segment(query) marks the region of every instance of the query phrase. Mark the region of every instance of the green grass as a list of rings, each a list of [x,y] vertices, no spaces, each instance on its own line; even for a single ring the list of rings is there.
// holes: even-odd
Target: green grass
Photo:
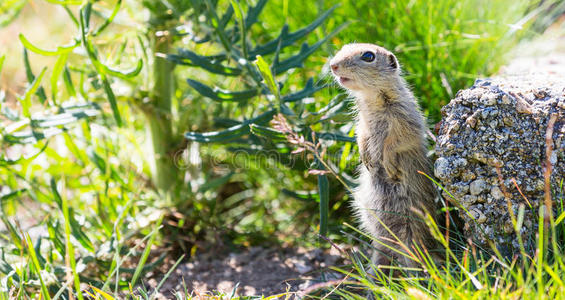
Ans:
[[[151,47],[158,25],[176,27],[190,19],[199,33],[214,27],[197,16],[210,1],[194,1],[191,9],[181,6],[188,1],[152,1],[154,14],[139,14],[144,8],[139,1],[100,1],[80,7],[69,3],[68,8],[39,2],[36,11],[29,3],[19,14],[23,1],[9,1],[0,5],[0,26],[11,20],[11,30],[26,32],[21,40],[30,52],[22,53],[18,32],[11,38],[0,38],[0,68],[3,84],[0,88],[0,193],[3,227],[0,237],[0,299],[69,298],[69,292],[80,298],[80,285],[90,287],[84,291],[105,300],[130,295],[149,300],[156,292],[139,290],[136,284],[144,280],[144,275],[167,261],[172,264],[203,251],[220,236],[227,251],[252,245],[271,245],[282,240],[294,244],[328,247],[317,238],[317,232],[327,230],[329,238],[353,244],[360,233],[342,223],[351,219],[348,194],[342,184],[330,174],[307,175],[310,168],[332,168],[342,179],[352,175],[359,160],[356,144],[339,141],[325,141],[314,165],[306,152],[303,159],[284,161],[257,156],[250,165],[249,158],[235,155],[232,148],[247,146],[260,138],[251,134],[234,143],[192,144],[183,139],[183,133],[223,130],[257,115],[273,101],[261,94],[246,103],[218,103],[196,93],[185,79],[194,77],[209,85],[234,90],[261,85],[235,77],[224,77],[188,67],[150,69],[156,52],[185,48],[203,55],[214,55],[225,46],[220,43],[195,43],[180,37],[164,48]],[[285,95],[303,88],[310,76],[320,83],[327,82],[320,70],[329,57],[346,42],[375,42],[395,52],[431,123],[440,120],[440,109],[456,91],[471,84],[476,77],[494,74],[517,44],[548,26],[565,4],[553,6],[551,13],[543,9],[559,2],[547,1],[539,11],[534,1],[443,0],[439,1],[357,1],[344,1],[313,33],[289,46],[279,59],[283,60],[298,52],[303,41],[312,45],[346,22],[352,22],[304,61],[304,65],[276,75],[267,83],[273,95]],[[367,261],[360,253],[351,254],[352,266],[342,269],[349,277],[337,289],[329,288],[330,298],[362,298],[369,289],[378,298],[541,298],[562,297],[564,271],[562,242],[565,216],[560,210],[550,231],[540,231],[530,237],[538,246],[536,254],[520,253],[515,260],[488,256],[466,244],[449,252],[446,265],[436,265],[422,254],[420,260],[428,276],[397,279],[377,271],[377,277],[366,274]],[[246,32],[249,43],[233,45],[243,53],[278,36],[285,22],[291,32],[307,25],[339,1],[269,1],[253,27],[238,26],[240,32]],[[337,132],[351,138],[355,131],[344,99],[333,97],[342,92],[332,87],[314,93],[314,101],[288,104],[291,110],[306,112],[304,117],[288,116],[292,128],[323,132]],[[53,28],[34,28],[47,33],[34,37],[32,28],[45,10],[62,18],[72,14],[63,27],[60,20],[52,20]],[[233,18],[240,20],[257,1],[218,1],[219,16],[231,5],[238,8]],[[268,66],[275,58],[264,56],[256,75],[270,80]],[[160,107],[147,102],[163,88],[171,89]],[[156,169],[166,172],[173,160],[181,167],[164,180],[155,177]],[[263,144],[279,147],[268,128],[254,128],[267,134]],[[89,105],[62,106],[77,99]],[[152,141],[159,156],[147,150]],[[49,118],[33,116],[39,111],[48,114]],[[227,61],[228,67],[235,68],[239,62]],[[115,19],[111,13],[122,5]],[[150,121],[154,132],[146,134]],[[166,157],[166,166],[156,166]]]
[[[552,219],[550,228],[543,228],[543,213],[539,214],[539,231],[528,236],[538,244],[534,252],[522,252],[510,257],[503,257],[495,251],[491,254],[478,250],[471,244],[461,247],[453,248],[437,229],[436,236],[446,249],[445,259],[443,263],[434,262],[431,256],[421,249],[412,250],[409,254],[420,266],[417,274],[403,272],[402,276],[390,276],[388,269],[377,269],[368,263],[364,255],[357,253],[351,255],[353,266],[348,269],[339,269],[347,278],[339,289],[333,292],[344,299],[363,299],[367,292],[377,299],[384,298],[403,299],[564,299],[565,285],[563,280],[565,273],[563,238],[565,225]],[[520,229],[515,221],[515,229],[518,233]],[[560,218],[565,217],[565,212],[561,211]],[[433,228],[437,228],[436,224],[428,224]],[[375,276],[368,272],[371,267]]]

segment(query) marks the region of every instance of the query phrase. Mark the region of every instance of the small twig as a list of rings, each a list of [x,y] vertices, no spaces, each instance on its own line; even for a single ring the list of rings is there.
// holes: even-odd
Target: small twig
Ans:
[[[342,255],[347,255],[347,253],[333,242],[332,240],[325,236],[320,234],[318,234],[318,236],[328,242],[333,247],[339,251]]]
[[[333,170],[329,164],[323,160],[317,152],[313,152],[317,159],[323,164],[326,169],[332,173],[332,175],[336,177],[340,182],[350,193],[352,195],[354,194],[353,190],[352,190],[342,177],[342,176]]]
[[[553,113],[550,117],[548,123],[546,133],[546,156],[544,177],[545,181],[545,201],[546,213],[544,216],[544,220],[545,226],[549,226],[551,220],[552,214],[551,180],[551,175],[553,166],[551,162],[551,157],[553,150],[553,139],[552,139],[555,121],[557,120],[557,114]]]
[[[327,287],[334,285],[336,286],[330,292],[321,299],[324,299],[329,295],[333,293],[349,276],[351,272],[348,274],[342,279],[331,280],[329,281],[316,284],[313,285],[304,290],[299,293],[301,296],[305,296],[309,294],[314,291]]]
[[[499,182],[499,186],[500,186],[504,195],[505,200],[506,200],[509,213],[513,224],[516,224],[516,218],[514,214],[513,206],[511,200],[511,193],[508,192],[504,184],[504,181],[501,169],[501,163],[495,165],[496,171],[498,178]]]
[[[512,195],[511,194],[506,188],[506,187],[504,184],[504,180],[501,169],[501,164],[498,164],[493,167],[495,167],[499,183],[499,187],[500,187],[505,197],[505,198],[510,199]]]
[[[519,187],[515,179],[516,178],[511,178],[511,180],[517,189],[518,191],[525,200],[529,206],[531,209],[532,207],[532,206],[528,199],[527,198],[523,193]]]
[[[319,152],[319,148],[321,147],[321,143],[314,144],[314,143],[306,140],[303,136],[298,134],[292,129],[290,125],[282,114],[279,114],[274,116],[272,123],[275,129],[282,132],[286,137],[288,142],[292,144],[297,145],[301,148],[305,149],[313,153],[317,160],[325,167],[325,171],[329,171],[352,195],[353,191],[345,181],[340,174],[339,174],[326,162],[323,159],[325,148],[322,149],[322,153]],[[312,132],[312,140],[315,141],[316,137],[314,132]],[[315,171],[314,173],[322,174],[323,172]],[[302,150],[296,152],[299,153],[304,151]]]

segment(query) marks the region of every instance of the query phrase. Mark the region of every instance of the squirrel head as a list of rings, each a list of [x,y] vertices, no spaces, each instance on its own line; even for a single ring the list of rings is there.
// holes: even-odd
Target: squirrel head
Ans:
[[[331,71],[336,80],[342,87],[355,93],[369,94],[384,90],[399,78],[400,72],[400,68],[397,60],[394,54],[384,48],[373,44],[357,43],[351,43],[343,46],[339,52],[330,60],[330,65]]]

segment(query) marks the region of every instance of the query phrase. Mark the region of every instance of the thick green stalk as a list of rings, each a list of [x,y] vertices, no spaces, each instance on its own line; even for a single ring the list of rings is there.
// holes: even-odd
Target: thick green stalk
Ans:
[[[153,56],[152,75],[152,82],[150,94],[153,109],[146,114],[148,122],[148,134],[151,141],[153,158],[150,159],[153,182],[159,191],[168,191],[175,182],[178,169],[175,167],[172,155],[172,151],[174,146],[173,140],[172,123],[172,96],[174,87],[173,84],[173,64],[164,58],[156,56],[157,53],[168,53],[170,45],[170,38],[167,36],[159,36],[156,34],[158,30],[150,30],[151,48],[151,52]]]

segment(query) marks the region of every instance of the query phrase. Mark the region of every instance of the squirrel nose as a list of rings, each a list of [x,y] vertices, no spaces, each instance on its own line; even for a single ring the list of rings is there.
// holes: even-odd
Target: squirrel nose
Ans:
[[[337,71],[339,67],[338,66],[337,64],[333,64],[330,66],[333,71]]]

